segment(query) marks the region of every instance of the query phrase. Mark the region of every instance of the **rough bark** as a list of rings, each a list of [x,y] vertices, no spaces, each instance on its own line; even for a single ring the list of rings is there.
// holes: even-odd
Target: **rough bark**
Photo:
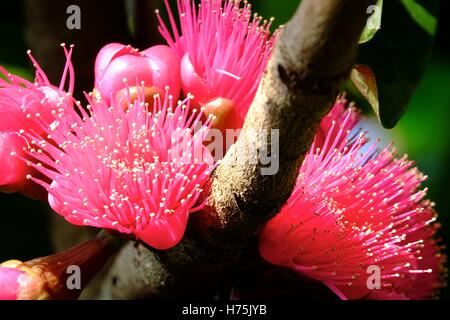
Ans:
[[[223,162],[216,171],[212,180],[209,205],[202,214],[194,215],[183,242],[170,250],[161,252],[149,250],[142,245],[125,247],[110,268],[102,289],[102,298],[132,298],[148,292],[148,296],[168,296],[177,288],[183,288],[189,297],[200,282],[216,280],[239,263],[245,267],[246,255],[256,251],[257,235],[263,225],[284,203],[291,193],[299,167],[310,145],[320,120],[329,110],[342,84],[348,77],[356,56],[358,40],[367,18],[367,7],[375,2],[374,0],[304,0],[281,34],[245,122],[244,129],[279,129],[279,170],[275,175],[261,176],[261,164],[249,164],[247,160],[255,155],[248,152],[255,146],[259,149],[267,149],[267,139],[258,139],[254,136],[241,135],[236,144],[228,152]]]

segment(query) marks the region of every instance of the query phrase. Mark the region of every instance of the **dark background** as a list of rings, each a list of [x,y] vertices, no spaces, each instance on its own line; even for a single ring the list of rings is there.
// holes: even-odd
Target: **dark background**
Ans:
[[[32,48],[35,56],[50,76],[59,83],[58,77],[63,67],[63,54],[59,46],[59,42],[75,43],[74,63],[76,69],[77,95],[83,90],[91,90],[93,83],[93,61],[99,48],[110,41],[129,43],[143,49],[161,41],[154,28],[155,22],[153,11],[155,5],[143,0],[137,0],[137,5],[126,12],[124,1],[93,0],[89,1],[39,0],[21,1],[3,1],[0,11],[0,63],[11,72],[32,79],[33,75],[31,66],[26,55],[26,49]],[[435,45],[422,80],[409,104],[407,113],[393,130],[383,130],[371,112],[366,112],[370,119],[368,124],[373,132],[387,140],[393,140],[400,153],[408,153],[411,159],[416,161],[418,167],[430,177],[426,184],[429,188],[429,198],[436,202],[436,209],[440,214],[440,220],[443,226],[441,234],[446,244],[450,238],[450,194],[449,190],[450,178],[450,57],[450,1],[444,0],[441,4],[439,24]],[[25,260],[53,253],[53,246],[49,234],[50,215],[46,205],[19,195],[0,194],[0,261],[11,259]],[[297,6],[298,0],[271,1],[253,0],[254,9],[266,17],[275,16],[277,24],[286,22]],[[65,9],[70,4],[79,4],[82,9],[82,30],[69,32],[65,24],[67,17]],[[445,289],[442,294],[444,299],[449,299],[449,290]]]

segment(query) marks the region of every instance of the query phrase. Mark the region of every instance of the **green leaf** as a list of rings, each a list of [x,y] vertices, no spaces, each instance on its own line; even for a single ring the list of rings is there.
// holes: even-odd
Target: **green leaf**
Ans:
[[[400,119],[406,110],[411,98],[423,75],[430,55],[434,39],[429,33],[424,31],[406,11],[401,1],[385,1],[383,10],[382,23],[383,27],[378,32],[376,37],[361,47],[357,63],[370,66],[376,76],[379,99],[379,106],[378,113],[381,124],[386,128],[393,128]],[[437,15],[439,0],[415,0],[425,7],[430,14]]]
[[[361,44],[366,43],[372,39],[380,28],[381,28],[382,12],[383,8],[383,0],[378,0],[376,5],[370,6],[367,11],[368,14],[372,14],[367,20],[366,26],[365,27],[362,33],[359,43]]]
[[[433,35],[436,33],[437,25],[437,21],[436,17],[429,13],[422,5],[418,3],[414,0],[400,0],[415,21],[420,26],[431,35]]]
[[[373,109],[378,116],[379,114],[379,104],[378,91],[376,79],[374,74],[372,70],[368,66],[362,65],[355,65],[350,75],[350,79],[355,87],[364,98],[370,105]]]
[[[281,6],[279,1],[267,0],[263,1],[259,0],[254,0],[249,2],[251,2],[253,10],[252,11],[257,13],[267,19],[275,16],[274,27],[287,23],[294,13],[301,1],[302,0],[284,0]]]

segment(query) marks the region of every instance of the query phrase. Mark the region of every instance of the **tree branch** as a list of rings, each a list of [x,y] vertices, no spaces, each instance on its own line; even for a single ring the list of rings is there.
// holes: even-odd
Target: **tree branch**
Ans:
[[[256,97],[248,113],[244,126],[244,133],[227,153],[223,162],[215,172],[211,186],[210,200],[206,210],[201,214],[192,215],[192,221],[182,242],[171,250],[159,252],[127,247],[122,255],[113,264],[105,281],[110,298],[128,298],[137,293],[149,290],[148,286],[153,285],[150,279],[152,270],[165,270],[164,278],[173,279],[155,287],[159,291],[170,290],[170,285],[179,286],[181,281],[198,276],[215,278],[232,265],[236,265],[237,259],[249,252],[257,250],[257,235],[262,227],[283,205],[292,191],[302,161],[309,148],[321,118],[328,112],[338,93],[340,87],[347,79],[356,57],[358,41],[367,18],[366,9],[376,0],[303,0],[300,7],[282,32],[265,73]],[[271,129],[279,129],[279,169],[275,175],[261,175],[262,163],[251,164],[252,150],[266,150],[269,136],[259,139],[254,135],[245,135],[245,130],[262,130],[269,134]],[[144,253],[145,258],[137,258],[137,252]],[[125,275],[124,279],[112,278],[116,275]],[[162,278],[160,272],[156,279]],[[124,294],[124,288],[129,288]]]

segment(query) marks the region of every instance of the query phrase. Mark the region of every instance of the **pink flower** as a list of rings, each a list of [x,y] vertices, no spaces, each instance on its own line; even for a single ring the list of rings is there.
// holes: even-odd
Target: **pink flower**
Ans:
[[[356,109],[351,109],[354,111],[348,114],[348,119],[344,122],[345,117],[345,113],[344,111],[348,105],[348,101],[345,99],[345,95],[339,95],[332,109],[326,116],[322,118],[320,125],[317,131],[315,136],[314,143],[315,147],[323,149],[327,136],[330,141],[334,141],[339,145],[347,138],[347,134],[341,134],[339,140],[335,141],[338,134],[339,134],[339,130],[331,130],[337,121],[342,127],[343,132],[350,130],[355,127],[359,120],[359,114]],[[325,154],[329,150],[323,150]]]
[[[32,137],[30,153],[35,159],[32,166],[53,181],[50,185],[44,181],[33,179],[48,190],[50,206],[71,223],[115,230],[127,234],[134,234],[137,238],[158,249],[167,249],[177,244],[183,236],[189,214],[202,207],[197,201],[214,165],[212,157],[202,143],[210,128],[210,120],[202,126],[200,120],[202,113],[189,111],[189,98],[173,108],[172,97],[167,93],[163,103],[158,95],[151,110],[148,103],[143,103],[144,89],[142,86],[136,100],[127,108],[111,107],[103,101],[90,99],[89,114],[78,108],[82,118],[76,116],[76,110],[68,122],[62,119],[46,130],[57,146],[36,137]]]
[[[105,233],[101,233],[96,237],[72,248],[64,252],[23,262],[16,260],[11,260],[0,264],[0,300],[38,300],[61,299],[75,299],[80,295],[81,291],[105,264],[117,248],[116,242],[121,241]],[[68,268],[75,266],[79,268],[80,283],[78,283],[81,288],[69,288],[67,284],[70,276],[74,275],[74,271]]]
[[[351,108],[344,112],[342,101],[336,104],[329,117],[324,118],[320,129],[326,132],[324,140],[319,134],[315,141],[323,148],[312,147],[300,170],[295,189],[287,203],[275,217],[268,222],[261,234],[260,243],[260,253],[269,262],[295,270],[306,276],[323,282],[342,299],[366,298],[371,299],[418,299],[431,298],[437,289],[443,285],[441,275],[444,259],[434,237],[437,226],[434,222],[437,217],[430,202],[425,199],[426,189],[419,191],[420,183],[426,179],[406,158],[396,159],[392,147],[379,152],[375,143],[371,144],[367,153],[360,150],[368,141],[364,133],[351,134],[349,124],[354,122],[356,114]],[[380,288],[368,286],[372,272],[371,267],[380,270]]]
[[[5,79],[0,78],[0,116],[2,120],[0,124],[0,155],[3,160],[0,175],[0,190],[4,192],[21,192],[32,197],[41,198],[44,192],[40,187],[26,179],[26,175],[34,172],[30,167],[26,166],[20,158],[25,156],[23,149],[28,145],[24,134],[32,132],[42,134],[42,124],[49,125],[55,118],[55,113],[70,108],[72,104],[72,97],[74,82],[74,72],[70,60],[72,49],[68,52],[64,46],[67,61],[59,87],[52,86],[44,72],[29,52],[29,56],[36,69],[36,79],[34,84],[22,78],[9,73],[0,65],[0,73]],[[67,92],[64,90],[68,73],[70,77]]]
[[[270,57],[278,32],[271,38],[270,33],[271,22],[263,21],[261,17],[252,17],[250,4],[246,3],[241,7],[241,1],[202,0],[197,10],[194,1],[188,0],[178,0],[178,12],[181,29],[178,30],[174,17],[167,0],[165,0],[173,36],[157,12],[160,23],[159,30],[171,48],[177,52],[181,60],[181,78],[182,88],[185,93],[192,93],[196,102],[205,107],[205,114],[216,114],[220,123],[221,117],[226,118],[220,128],[241,128],[250,104],[254,98],[263,72]],[[222,99],[210,105],[215,99]],[[220,108],[223,103],[225,111]]]
[[[149,98],[152,102],[154,94],[159,93],[163,98],[166,86],[170,88],[169,93],[177,100],[179,95],[180,87],[179,60],[177,54],[167,46],[159,45],[152,47],[141,52],[134,48],[117,43],[111,43],[102,48],[97,56],[95,64],[95,87],[107,104],[116,103],[127,96],[127,91],[125,82],[136,83],[144,82],[145,87],[152,88]]]

